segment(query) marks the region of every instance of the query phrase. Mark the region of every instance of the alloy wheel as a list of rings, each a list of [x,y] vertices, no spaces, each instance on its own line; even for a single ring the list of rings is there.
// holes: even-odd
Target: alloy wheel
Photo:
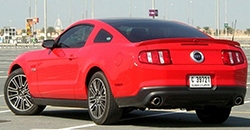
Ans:
[[[89,90],[89,98],[88,103],[89,101],[89,107],[90,111],[94,118],[98,119],[102,117],[105,112],[106,108],[107,98],[106,92],[107,93],[106,87],[102,80],[99,78],[94,78],[96,79],[92,80]]]
[[[12,78],[8,84],[7,89],[7,99],[8,99],[11,106],[15,109],[19,111],[27,111],[33,107],[33,102],[32,104],[31,98],[28,87],[28,82],[27,84],[26,76],[23,74],[19,74],[12,77]]]

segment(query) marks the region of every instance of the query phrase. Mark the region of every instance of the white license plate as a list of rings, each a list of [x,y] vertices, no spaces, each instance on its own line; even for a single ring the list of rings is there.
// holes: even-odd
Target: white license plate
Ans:
[[[193,76],[189,76],[189,82],[190,88],[210,88],[212,87],[211,82],[211,77],[206,75],[197,75],[199,76],[194,75]]]

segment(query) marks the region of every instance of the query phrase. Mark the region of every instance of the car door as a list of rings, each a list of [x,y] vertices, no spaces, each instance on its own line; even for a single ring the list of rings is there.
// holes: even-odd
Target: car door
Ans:
[[[40,59],[37,70],[37,82],[38,80],[37,86],[40,92],[40,95],[45,98],[49,98],[74,99],[74,90],[77,79],[77,76],[79,72],[79,67],[77,64],[77,60],[78,54],[82,49],[89,35],[93,28],[93,26],[89,25],[79,25],[71,28],[60,36],[56,41],[56,47],[52,49],[46,49],[43,53]]]

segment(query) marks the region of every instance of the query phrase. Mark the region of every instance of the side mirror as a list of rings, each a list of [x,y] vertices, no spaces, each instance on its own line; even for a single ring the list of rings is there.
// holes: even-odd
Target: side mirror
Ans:
[[[56,43],[55,42],[55,41],[51,39],[49,40],[44,40],[42,44],[42,47],[49,49],[53,49],[54,48]]]

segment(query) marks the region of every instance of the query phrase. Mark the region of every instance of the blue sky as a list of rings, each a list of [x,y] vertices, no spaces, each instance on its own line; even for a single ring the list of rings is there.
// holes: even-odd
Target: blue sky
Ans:
[[[202,27],[207,26],[212,28],[216,28],[216,9],[217,0],[155,0],[155,8],[159,9],[159,14],[158,19],[162,19],[175,20],[191,24],[194,26],[198,26]],[[74,22],[83,18],[92,18],[92,0],[47,0],[47,16],[48,26],[54,26],[55,22],[59,16],[60,20],[61,19],[63,27],[66,27],[73,22]],[[152,0],[94,0],[94,18],[102,18],[125,17],[148,17],[148,11],[152,6]],[[35,17],[35,0],[0,0],[1,5],[0,12],[1,19],[0,22],[0,28],[3,28],[5,26],[13,26],[19,29],[21,28],[25,28],[25,20],[29,15],[29,5],[31,5],[31,17]],[[223,27],[225,20],[225,1],[227,1],[227,21],[230,27],[233,23],[237,19],[237,29],[245,30],[250,27],[250,15],[249,11],[250,5],[250,0],[220,0],[220,28],[224,28]],[[37,0],[37,15],[40,19],[40,21],[37,25],[37,28],[42,28],[44,25],[44,0]]]

